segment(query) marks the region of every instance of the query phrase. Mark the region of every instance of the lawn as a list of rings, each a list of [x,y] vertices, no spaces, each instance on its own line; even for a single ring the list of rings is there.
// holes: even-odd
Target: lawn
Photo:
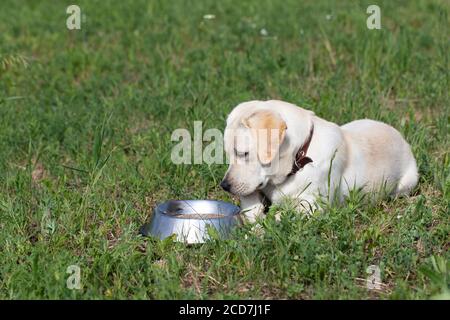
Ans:
[[[379,1],[382,30],[368,30],[366,9],[374,1],[301,1],[297,0],[203,1],[76,1],[82,10],[81,30],[67,30],[67,1],[2,0],[0,14],[0,299],[254,299],[414,299],[449,298],[450,261],[449,248],[450,162],[449,1]],[[223,130],[227,114],[240,102],[256,99],[282,99],[312,110],[320,117],[341,124],[360,118],[371,118],[387,122],[400,130],[412,147],[419,166],[420,182],[412,196],[367,204],[356,190],[344,205],[334,205],[308,219],[284,205],[272,206],[263,224],[264,235],[252,233],[249,225],[240,229],[227,241],[214,239],[202,245],[188,247],[170,240],[160,241],[138,235],[139,227],[148,219],[155,204],[170,199],[219,199],[238,202],[218,187],[227,165],[174,165],[171,160],[171,133],[179,127],[193,131],[194,121],[203,121],[203,127]],[[372,265],[379,267],[382,285],[373,291],[366,287],[367,268]],[[70,266],[80,267],[80,289],[67,288]],[[275,213],[282,213],[281,223],[274,220]]]

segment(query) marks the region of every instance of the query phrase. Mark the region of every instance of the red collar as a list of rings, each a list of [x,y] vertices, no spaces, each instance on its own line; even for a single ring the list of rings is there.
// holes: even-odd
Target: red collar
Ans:
[[[307,164],[314,161],[312,159],[306,156],[310,143],[311,142],[314,130],[314,125],[311,126],[311,127],[309,136],[302,146],[297,152],[293,165],[292,169],[288,176],[294,175],[295,174]]]

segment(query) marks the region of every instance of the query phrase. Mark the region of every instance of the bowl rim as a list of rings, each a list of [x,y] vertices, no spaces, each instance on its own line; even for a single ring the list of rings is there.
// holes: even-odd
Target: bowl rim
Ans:
[[[223,217],[197,218],[191,218],[193,220],[219,220],[232,218],[238,215],[241,211],[240,207],[232,203],[221,200],[201,199],[170,199],[172,200],[167,200],[156,205],[154,210],[154,214],[160,214],[168,218],[178,220],[186,220],[190,218],[182,218],[178,216],[171,215],[167,213],[167,209],[162,211],[162,206],[166,205],[170,202],[209,202],[222,204],[228,206],[232,208],[231,212],[227,213],[217,213]],[[199,217],[203,214],[199,213],[192,214],[193,216],[198,215]]]

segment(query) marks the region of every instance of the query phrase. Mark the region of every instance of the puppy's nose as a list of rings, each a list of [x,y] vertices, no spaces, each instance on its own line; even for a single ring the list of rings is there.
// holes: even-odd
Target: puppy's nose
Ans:
[[[229,192],[231,187],[230,183],[226,180],[223,180],[220,184],[221,188],[226,191]]]

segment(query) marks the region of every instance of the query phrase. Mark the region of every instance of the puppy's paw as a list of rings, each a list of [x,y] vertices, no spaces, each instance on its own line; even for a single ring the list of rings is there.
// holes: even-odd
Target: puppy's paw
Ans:
[[[265,229],[258,223],[251,227],[250,231],[249,233],[259,238],[261,238],[263,237],[265,233]],[[248,235],[245,235],[244,239],[248,239]]]
[[[258,192],[253,193],[247,196],[243,196],[240,198],[241,206],[241,215],[244,221],[248,223],[255,223],[258,218],[264,216],[264,210],[265,208],[261,194]]]
[[[258,218],[263,217],[264,213],[264,206],[261,204],[259,204],[243,210],[241,212],[244,222],[249,223],[254,223],[256,222]]]

